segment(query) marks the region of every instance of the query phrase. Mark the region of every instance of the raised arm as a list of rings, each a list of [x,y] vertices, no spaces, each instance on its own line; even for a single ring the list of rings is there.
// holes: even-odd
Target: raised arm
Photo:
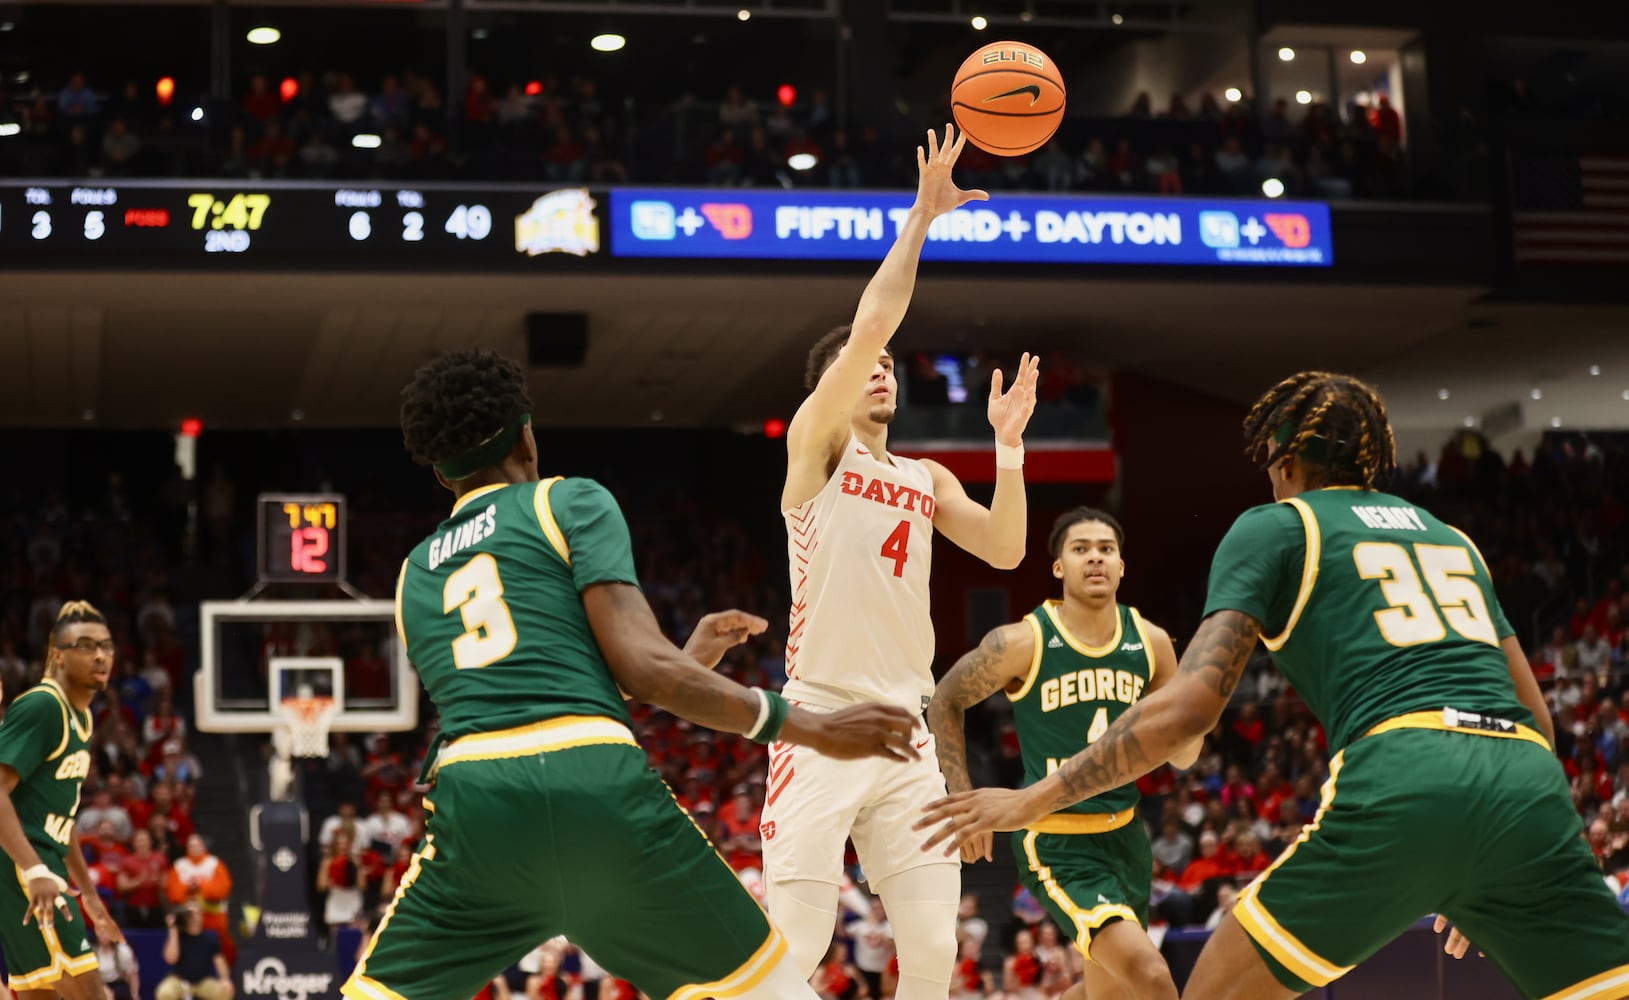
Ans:
[[[948,791],[952,793],[971,790],[972,786],[967,764],[965,724],[965,710],[995,693],[1021,683],[1028,674],[1034,655],[1034,633],[1027,624],[1021,622],[998,627],[987,634],[978,647],[963,655],[938,684],[926,714],[926,722],[935,738],[937,755]],[[990,836],[986,833],[963,847],[962,860],[969,863],[983,857],[993,861]]]
[[[919,186],[916,198],[891,248],[862,295],[856,311],[849,340],[796,413],[788,429],[787,444],[794,470],[800,462],[818,463],[822,480],[827,473],[826,460],[843,444],[854,407],[881,354],[905,317],[914,291],[921,250],[933,219],[973,200],[988,200],[985,192],[958,190],[952,179],[952,169],[965,144],[965,135],[957,138],[954,128],[947,124],[942,145],[934,132],[928,132],[926,150],[918,146]]]
[[[1168,632],[1159,626],[1145,620],[1146,635],[1154,651],[1154,674],[1145,690],[1145,697],[1154,693],[1166,686],[1177,675],[1178,665],[1173,642]],[[1180,769],[1187,770],[1195,764],[1203,747],[1204,735],[1201,734],[1169,758],[1169,763]]]
[[[1035,408],[1039,358],[1024,353],[1010,389],[1002,392],[1003,377],[999,369],[993,373],[987,414],[996,436],[996,486],[989,509],[970,498],[954,475],[937,462],[925,461],[934,477],[936,508],[934,518],[935,527],[954,543],[997,569],[1013,569],[1022,561],[1026,546],[1027,506],[1023,472],[1023,433]]]
[[[989,789],[953,794],[930,807],[913,829],[935,829],[923,847],[924,851],[948,840],[947,855],[981,831],[1022,829],[1051,813],[1138,778],[1169,759],[1190,742],[1209,732],[1224,711],[1261,633],[1261,623],[1240,611],[1220,610],[1205,618],[1171,682],[1127,709],[1098,740],[1076,754],[1046,778],[1021,791]]]
[[[587,587],[580,593],[590,626],[617,685],[636,699],[655,705],[691,722],[716,730],[745,735],[757,727],[761,703],[752,691],[706,668],[682,652],[665,637],[639,587],[625,583],[599,583]],[[779,739],[808,746],[825,755],[845,759],[877,756],[911,760],[917,756],[910,739],[915,719],[903,708],[872,704],[818,716],[790,706]]]

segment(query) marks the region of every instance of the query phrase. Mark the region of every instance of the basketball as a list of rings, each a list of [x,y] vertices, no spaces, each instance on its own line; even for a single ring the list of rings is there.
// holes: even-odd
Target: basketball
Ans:
[[[1035,151],[1051,140],[1062,120],[1066,102],[1066,90],[1059,71],[1051,59],[1034,46],[1009,40],[985,45],[966,59],[955,76],[951,92],[953,116],[957,125],[968,137],[970,142],[991,153],[1003,156],[1018,156]]]

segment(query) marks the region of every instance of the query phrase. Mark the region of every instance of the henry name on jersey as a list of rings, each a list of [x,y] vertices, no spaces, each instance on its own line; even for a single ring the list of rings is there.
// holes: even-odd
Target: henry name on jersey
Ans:
[[[1393,507],[1366,505],[1354,505],[1350,509],[1367,527],[1378,529],[1421,531],[1428,531],[1427,526],[1413,507]]]
[[[908,511],[919,511],[924,517],[931,519],[936,511],[933,497],[914,488],[873,478],[868,481],[861,474],[851,471],[844,471],[840,488],[842,493]]]
[[[495,531],[495,505],[489,505],[483,512],[431,542],[429,553],[429,568],[433,570],[462,550],[492,535]]]

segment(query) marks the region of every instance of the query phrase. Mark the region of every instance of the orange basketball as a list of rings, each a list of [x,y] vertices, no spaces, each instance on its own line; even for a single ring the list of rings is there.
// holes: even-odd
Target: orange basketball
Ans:
[[[952,112],[958,126],[974,144],[991,153],[1004,156],[1017,156],[1032,152],[1050,140],[1063,120],[1067,92],[1055,63],[1039,49],[1026,43],[1003,41],[987,45],[970,55],[958,70],[952,86]]]

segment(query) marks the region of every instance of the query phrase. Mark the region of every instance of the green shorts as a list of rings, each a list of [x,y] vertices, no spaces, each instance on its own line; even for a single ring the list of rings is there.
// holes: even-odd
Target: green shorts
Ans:
[[[3,951],[7,972],[7,984],[12,991],[49,990],[58,980],[93,972],[99,967],[90,935],[77,902],[68,897],[71,921],[60,907],[54,915],[52,928],[40,928],[34,920],[22,923],[30,908],[27,890],[20,870],[12,865],[11,878],[0,878],[0,947]],[[40,859],[57,875],[67,880],[65,860],[43,852]]]
[[[1147,928],[1153,860],[1147,834],[1133,811],[1115,816],[1127,820],[1117,828],[1098,833],[1043,832],[1065,826],[1101,823],[1104,817],[1058,813],[1034,829],[1015,831],[1013,842],[1021,882],[1089,959],[1091,937],[1109,924],[1124,918]]]
[[[1443,729],[1440,712],[1404,717],[1426,728],[1398,728],[1362,737],[1332,758],[1318,814],[1291,846],[1241,894],[1233,912],[1281,984],[1299,992],[1323,986],[1340,977],[1427,914],[1442,913],[1526,996],[1573,1000],[1607,1000],[1629,996],[1629,917],[1618,907],[1585,840],[1559,763],[1541,736],[1523,727],[1514,738]]]
[[[785,952],[785,941],[653,770],[625,727],[607,718],[568,717],[502,732],[466,737],[443,748],[433,791],[424,799],[429,816],[425,837],[362,960],[341,990],[354,1000],[466,1000],[526,953],[553,936],[564,935],[607,970],[655,999],[727,998],[753,987]]]

